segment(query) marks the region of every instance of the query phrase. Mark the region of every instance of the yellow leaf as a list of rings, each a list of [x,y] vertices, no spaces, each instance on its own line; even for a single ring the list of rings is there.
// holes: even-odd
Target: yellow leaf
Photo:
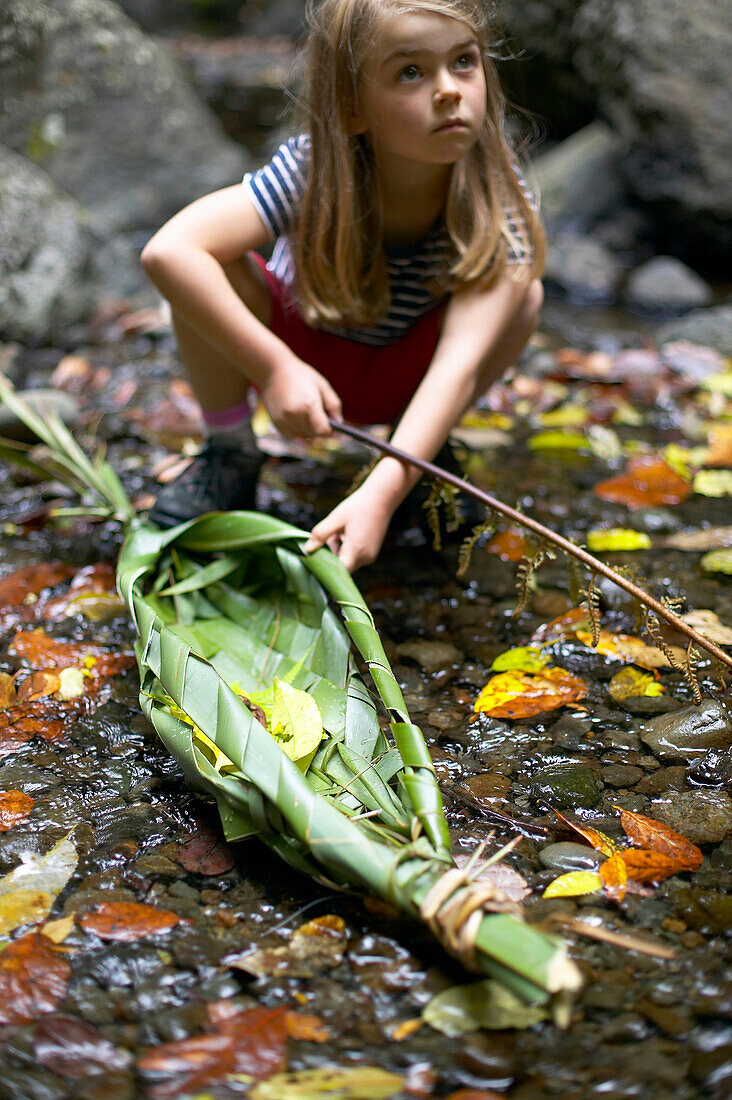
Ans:
[[[711,641],[715,642],[721,645],[732,645],[732,629],[722,623],[716,613],[709,609],[694,609],[681,616],[685,623],[698,631]]]
[[[589,412],[582,406],[569,403],[556,409],[543,413],[539,419],[543,427],[550,428],[570,427],[581,426],[586,423],[589,418]]]
[[[516,718],[529,717],[544,711],[552,710],[583,698],[586,693],[586,686],[581,679],[560,668],[549,668],[537,674],[513,670],[499,673],[492,677],[481,691],[474,705],[475,712],[485,712],[493,717]]]
[[[544,431],[529,438],[528,445],[530,450],[561,449],[568,449],[572,450],[589,449],[589,445],[585,436],[577,433],[557,431]]]
[[[629,666],[614,675],[608,685],[609,694],[617,702],[633,696],[657,697],[665,693],[663,685],[653,678],[650,674],[641,672],[637,669]]]
[[[708,572],[719,572],[727,574],[732,574],[732,548],[725,548],[711,551],[703,556],[700,563],[703,569]]]
[[[472,409],[463,416],[460,422],[460,427],[473,428],[485,428],[498,429],[504,431],[510,430],[513,426],[513,418],[505,414],[496,412],[483,412],[479,410]]]
[[[721,393],[728,396],[732,396],[732,370],[727,370],[712,375],[708,377],[701,382],[701,387],[711,391]]]
[[[645,533],[623,528],[612,528],[608,529],[598,529],[588,532],[587,539],[587,546],[589,550],[594,552],[613,551],[631,551],[650,548],[652,544],[649,536]]]
[[[699,471],[694,477],[692,485],[695,493],[709,497],[715,497],[732,496],[732,469],[707,469]]]
[[[647,645],[639,638],[623,634],[613,634],[601,629],[596,651],[627,663],[634,663],[646,668],[652,668],[671,667],[670,662],[663,652],[656,647]],[[592,648],[592,636],[590,632],[577,631],[575,636],[584,644]],[[685,659],[685,651],[679,647],[669,646],[673,653],[682,663]]]
[[[40,931],[46,937],[52,940],[53,943],[59,944],[64,941],[74,928],[76,916],[75,912],[71,912],[68,916],[51,921],[45,922]]]
[[[329,1067],[318,1069],[305,1069],[292,1072],[279,1073],[255,1085],[248,1094],[252,1100],[312,1100],[316,1097],[335,1100],[388,1100],[403,1093],[404,1077],[389,1072],[377,1066],[356,1065],[344,1067]]]
[[[494,672],[501,672],[515,670],[530,672],[539,672],[549,664],[549,657],[543,653],[540,648],[533,646],[522,646],[508,650],[496,657],[491,667]]]
[[[548,885],[542,896],[546,898],[580,896],[596,892],[603,888],[603,881],[599,873],[587,871],[574,871],[560,876]]]

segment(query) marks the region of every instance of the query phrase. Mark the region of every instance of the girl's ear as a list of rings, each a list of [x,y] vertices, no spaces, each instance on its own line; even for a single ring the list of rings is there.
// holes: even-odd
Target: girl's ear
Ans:
[[[363,115],[355,109],[347,113],[346,120],[346,127],[348,135],[357,135],[363,133],[368,129]]]

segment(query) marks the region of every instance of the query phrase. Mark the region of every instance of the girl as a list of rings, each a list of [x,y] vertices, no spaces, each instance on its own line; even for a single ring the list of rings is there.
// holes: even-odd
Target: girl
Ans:
[[[308,133],[282,145],[271,164],[235,185],[196,201],[166,224],[143,250],[142,263],[171,306],[181,356],[209,427],[209,443],[180,479],[162,491],[150,518],[167,526],[206,511],[252,507],[260,462],[249,427],[248,388],[255,385],[274,424],[285,436],[328,436],[330,417],[364,423],[397,422],[392,443],[429,461],[465,410],[517,358],[539,320],[544,240],[538,217],[518,175],[504,133],[504,102],[490,58],[485,0],[316,0],[310,11],[303,96]],[[420,476],[414,468],[384,456],[361,485],[312,530],[306,550],[329,544],[350,571],[376,558],[392,514]],[[275,237],[275,250],[267,267],[254,250]]]

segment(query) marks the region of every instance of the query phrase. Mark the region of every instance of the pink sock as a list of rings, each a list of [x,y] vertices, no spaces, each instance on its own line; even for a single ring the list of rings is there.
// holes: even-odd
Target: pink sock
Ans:
[[[208,435],[210,439],[218,444],[238,449],[250,449],[256,445],[251,426],[251,417],[249,405],[246,401],[226,408],[217,410],[203,410],[203,417],[208,429]]]

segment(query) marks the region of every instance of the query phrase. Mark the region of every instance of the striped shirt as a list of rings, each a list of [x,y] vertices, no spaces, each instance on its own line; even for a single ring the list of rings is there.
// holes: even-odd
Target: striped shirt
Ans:
[[[426,313],[448,296],[434,293],[433,281],[447,270],[453,255],[453,247],[445,226],[440,222],[417,244],[409,249],[385,249],[390,291],[389,311],[372,325],[326,327],[328,331],[357,343],[383,346],[397,341]],[[268,268],[282,284],[291,288],[295,280],[293,240],[310,164],[310,140],[307,134],[292,138],[280,146],[270,163],[253,173],[246,174],[242,182],[265,226],[276,241]],[[512,249],[507,262],[515,264],[531,261],[523,251]],[[517,231],[516,219],[507,211],[510,230]]]

